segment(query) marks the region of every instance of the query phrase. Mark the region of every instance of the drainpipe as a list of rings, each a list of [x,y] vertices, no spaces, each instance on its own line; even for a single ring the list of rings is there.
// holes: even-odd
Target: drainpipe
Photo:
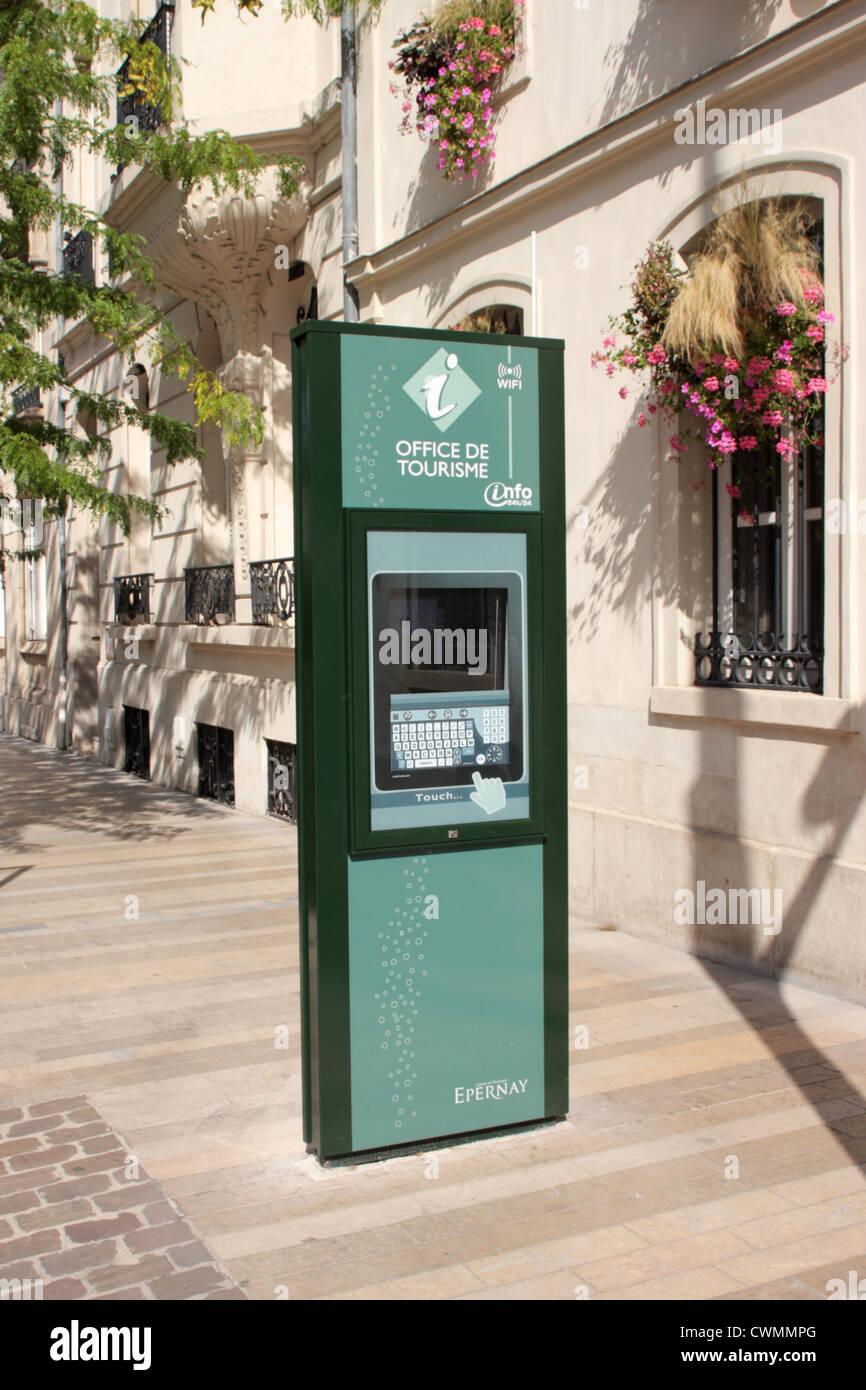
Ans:
[[[60,602],[60,652],[61,660],[58,747],[65,752],[70,746],[69,713],[69,655],[67,501],[64,496],[58,516],[59,596]],[[62,274],[64,245],[62,216],[58,213],[55,219],[55,274]],[[58,386],[57,403],[57,421],[60,428],[64,428],[66,403]],[[60,199],[63,194],[63,173],[61,165],[55,180],[55,194]],[[62,115],[62,100],[55,101],[55,115],[58,120]],[[60,333],[64,330],[66,320],[60,319],[59,324]]]
[[[347,279],[346,266],[359,255],[358,212],[357,125],[356,21],[355,4],[350,2],[343,11],[341,17],[341,65],[342,79],[341,102],[343,243],[344,322],[359,322],[359,292]]]
[[[69,651],[68,606],[67,545],[67,501],[64,496],[58,520],[59,562],[60,620],[61,661],[59,727],[58,747],[65,752],[70,746],[69,713]]]

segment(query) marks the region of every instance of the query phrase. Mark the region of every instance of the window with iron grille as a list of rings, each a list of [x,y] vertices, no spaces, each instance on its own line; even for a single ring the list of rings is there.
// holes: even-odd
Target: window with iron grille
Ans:
[[[296,777],[296,764],[297,750],[295,744],[266,740],[268,756],[268,813],[295,824],[297,823]]]
[[[719,470],[712,480],[715,553],[712,633],[695,641],[696,684],[807,691],[818,694],[823,692],[824,629],[824,451],[811,445],[789,460],[772,463],[768,447],[751,455],[740,467],[739,498],[727,500],[728,467]]]
[[[234,777],[234,732],[230,729],[197,722],[198,795],[233,807],[235,798]]]
[[[749,454],[738,454],[738,496],[728,495],[733,479],[730,461],[712,473],[713,592],[711,633],[699,634],[695,642],[695,677],[696,685],[824,692],[824,521],[825,465],[823,445],[807,445],[785,460],[767,444]],[[813,245],[822,257],[823,227],[816,220]],[[824,440],[822,419],[812,425],[817,438]]]
[[[47,639],[47,578],[45,553],[39,548],[42,542],[41,529],[35,521],[26,527],[25,538],[24,580],[26,633],[28,642]]]
[[[125,771],[145,779],[150,779],[149,710],[124,705]]]

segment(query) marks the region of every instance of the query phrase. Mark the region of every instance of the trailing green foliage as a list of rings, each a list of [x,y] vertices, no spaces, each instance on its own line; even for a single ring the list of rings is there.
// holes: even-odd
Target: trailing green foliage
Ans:
[[[209,180],[217,192],[227,187],[252,196],[265,166],[254,151],[220,130],[197,136],[171,125],[178,107],[180,67],[153,43],[141,41],[145,22],[124,23],[100,16],[85,0],[21,0],[0,8],[0,464],[4,490],[63,506],[67,498],[128,530],[134,512],[157,518],[159,508],[147,498],[116,495],[105,487],[103,471],[111,450],[110,432],[125,422],[147,431],[170,463],[203,456],[198,426],[219,427],[231,443],[261,442],[263,419],[244,394],[230,391],[198,361],[190,344],[179,337],[158,306],[155,276],[141,237],[112,228],[98,213],[68,198],[58,187],[63,172],[80,153],[101,156],[112,166],[139,166],[186,191]],[[79,388],[69,380],[58,355],[38,349],[39,333],[59,318],[71,323],[80,320],[132,361],[144,350],[155,369],[181,378],[194,401],[194,425]],[[42,233],[53,239],[58,222],[69,233],[87,232],[95,248],[109,251],[112,282],[91,285],[72,273],[51,275],[29,262],[30,235]],[[66,426],[11,414],[13,388],[37,388],[46,393],[59,388],[67,402]],[[116,99],[131,94],[159,112],[162,121],[156,130],[139,130],[137,121],[115,122]],[[278,163],[278,184],[284,197],[297,190],[302,164],[286,155]],[[77,416],[95,422],[96,433],[83,438],[73,425]],[[259,0],[237,4],[255,15]],[[114,74],[123,64],[125,79],[119,82]]]

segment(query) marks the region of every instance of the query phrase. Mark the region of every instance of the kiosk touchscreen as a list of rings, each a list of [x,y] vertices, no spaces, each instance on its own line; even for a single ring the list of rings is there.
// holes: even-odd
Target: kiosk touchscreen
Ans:
[[[375,779],[378,789],[467,785],[478,767],[494,768],[501,779],[513,781],[522,774],[522,712],[519,641],[510,639],[509,610],[519,612],[518,580],[513,576],[496,576],[481,584],[476,576],[376,575],[372,587],[373,626],[378,647],[374,673]]]
[[[525,536],[461,533],[373,533],[368,534],[369,652],[371,715],[371,829],[389,829],[447,821],[512,819],[528,813],[528,759],[526,741],[526,631]],[[457,568],[472,555],[490,561],[491,569]]]

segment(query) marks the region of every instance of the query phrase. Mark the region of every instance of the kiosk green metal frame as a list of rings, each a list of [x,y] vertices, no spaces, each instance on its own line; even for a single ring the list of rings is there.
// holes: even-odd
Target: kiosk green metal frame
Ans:
[[[564,345],[558,340],[306,321],[293,332],[297,712],[304,1138],[322,1161],[447,1140],[559,1118],[568,1108],[566,669],[564,531]]]

